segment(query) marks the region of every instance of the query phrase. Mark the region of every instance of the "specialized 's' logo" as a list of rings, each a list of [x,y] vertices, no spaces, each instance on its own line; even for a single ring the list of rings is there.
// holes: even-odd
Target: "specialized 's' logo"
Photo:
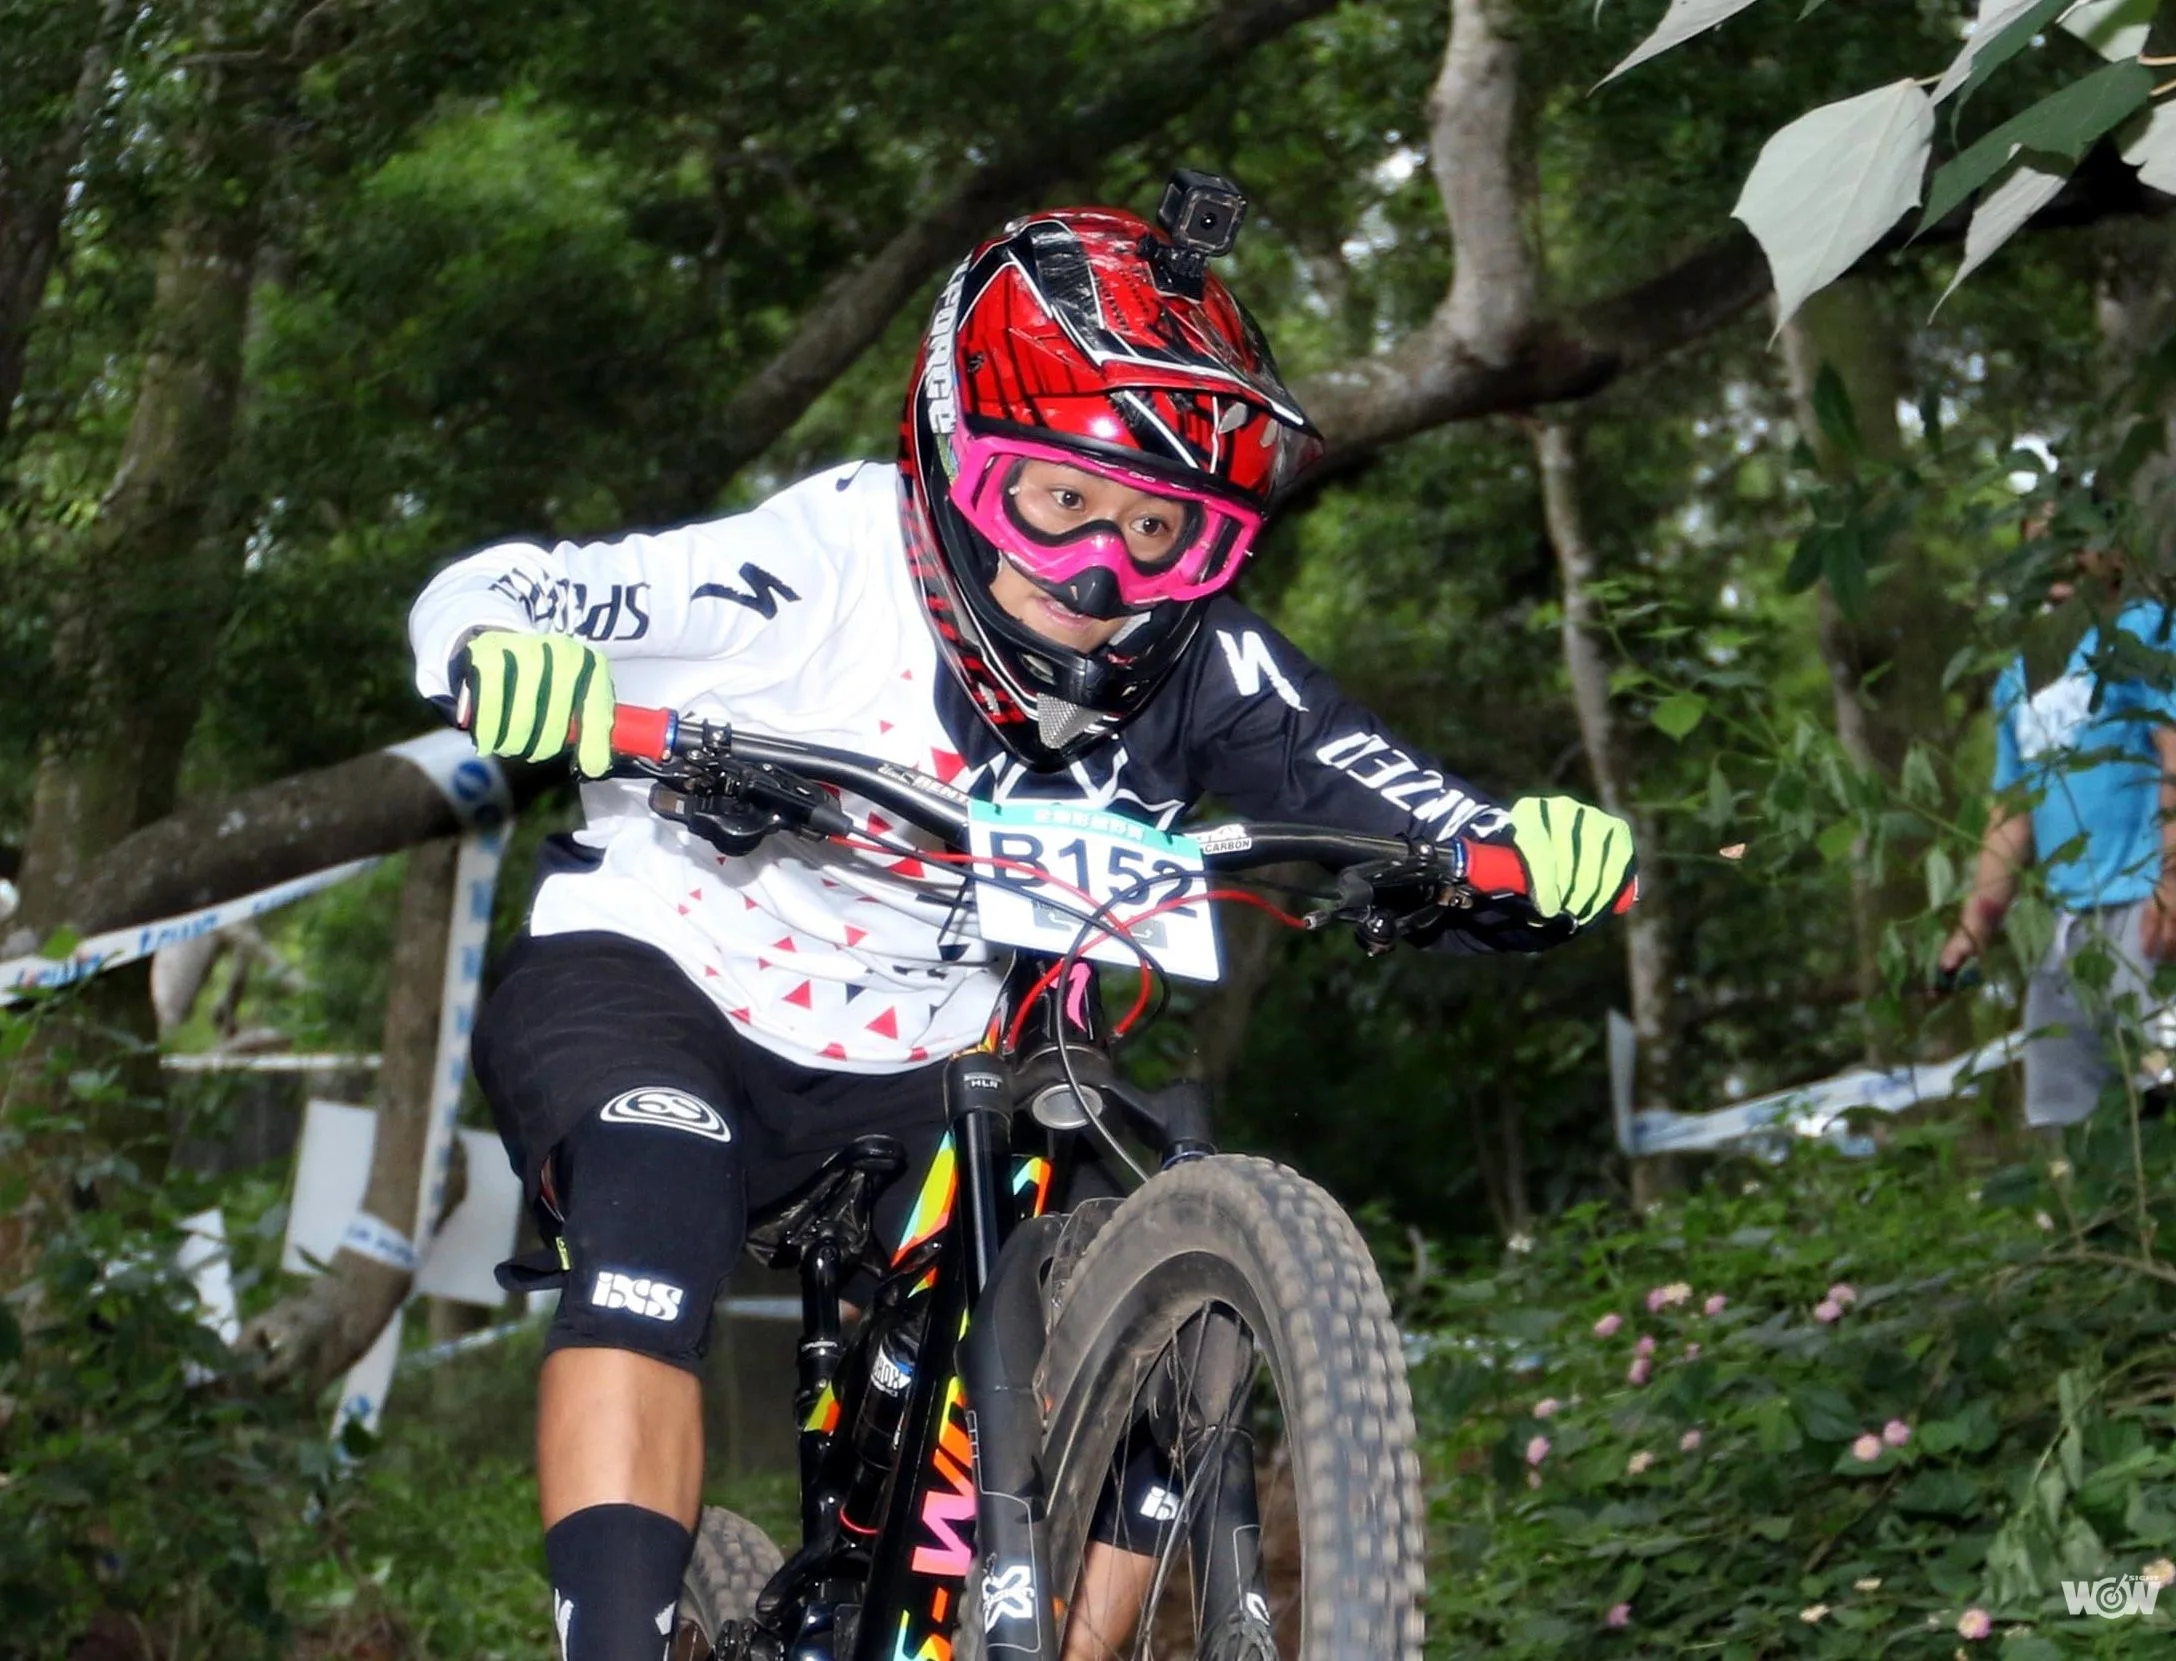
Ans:
[[[785,583],[750,561],[740,566],[739,577],[747,586],[746,592],[724,583],[706,583],[692,590],[691,599],[719,598],[744,607],[769,620],[777,616],[779,599],[797,603],[801,597]]]
[[[601,1122],[679,1130],[720,1143],[732,1142],[732,1130],[715,1107],[688,1093],[668,1088],[648,1087],[626,1092],[607,1103],[600,1113]]]
[[[1305,712],[1306,708],[1296,688],[1279,667],[1262,635],[1251,629],[1236,638],[1230,630],[1218,629],[1216,636],[1231,672],[1235,688],[1241,696],[1250,698],[1259,694],[1266,679],[1281,700],[1296,711]]]
[[[659,1280],[607,1270],[598,1272],[593,1285],[590,1301],[593,1307],[604,1310],[622,1309],[659,1321],[674,1321],[680,1316],[684,1293],[681,1287]]]
[[[992,1567],[983,1578],[983,1624],[986,1635],[1001,1622],[1009,1620],[1032,1620],[1035,1608],[1033,1568],[1029,1562],[1016,1562]]]

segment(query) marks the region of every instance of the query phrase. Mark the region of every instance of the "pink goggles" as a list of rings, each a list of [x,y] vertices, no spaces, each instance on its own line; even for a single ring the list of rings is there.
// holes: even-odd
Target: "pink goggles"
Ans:
[[[1106,569],[1116,576],[1121,603],[1129,609],[1203,598],[1234,580],[1261,525],[1261,516],[1219,494],[1186,488],[1159,476],[1089,457],[1058,445],[958,431],[953,436],[961,468],[949,495],[957,508],[1001,554],[1038,582],[1062,585],[1092,568]],[[1166,544],[1149,555],[1129,544],[1124,529],[1106,517],[1077,526],[1036,523],[1020,508],[1019,487],[1028,463],[1052,463],[1125,486],[1177,506],[1181,520]]]

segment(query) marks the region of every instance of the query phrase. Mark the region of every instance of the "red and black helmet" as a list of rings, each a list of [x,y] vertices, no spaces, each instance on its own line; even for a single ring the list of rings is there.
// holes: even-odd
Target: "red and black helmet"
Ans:
[[[1016,220],[971,253],[945,283],[923,343],[902,420],[901,505],[907,551],[942,650],[980,713],[1011,752],[1038,769],[1061,767],[1135,715],[1176,666],[1198,632],[1206,597],[1232,581],[1277,495],[1319,450],[1319,441],[1281,378],[1257,325],[1197,256],[1122,210],[1059,209]],[[1185,544],[1153,570],[1129,568],[1115,537],[1085,536],[1055,547],[1005,519],[1006,480],[1031,459],[1058,460],[1178,501],[1185,511]],[[1009,616],[990,593],[1002,559],[1074,611],[1129,620],[1109,643],[1089,654],[1056,645]]]

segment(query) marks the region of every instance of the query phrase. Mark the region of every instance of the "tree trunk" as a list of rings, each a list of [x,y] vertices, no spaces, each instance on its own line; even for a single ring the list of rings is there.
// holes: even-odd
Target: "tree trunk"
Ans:
[[[1894,786],[1913,742],[1938,736],[1948,696],[1940,682],[1956,629],[1930,562],[1905,544],[1886,551],[1889,564],[1873,573],[1862,615],[1847,616],[1825,581],[1817,595],[1819,648],[1830,675],[1838,741],[1855,768],[1885,787]],[[1906,389],[1904,344],[1878,290],[1865,278],[1848,278],[1817,294],[1783,330],[1785,364],[1800,431],[1829,478],[1842,483],[1859,467],[1872,474],[1904,460],[1904,442],[1895,411]],[[1925,903],[1917,873],[1887,849],[1879,867],[1863,845],[1854,849],[1852,869],[1856,977],[1862,1000],[1870,1002],[1883,989],[1879,954],[1888,924]],[[1847,394],[1860,442],[1860,457],[1847,454],[1821,429],[1813,398],[1823,368],[1832,368]],[[1890,1045],[1873,1020],[1866,1021],[1865,1042],[1869,1061],[1891,1060]]]
[[[69,592],[61,599],[55,669],[84,714],[71,731],[55,734],[40,762],[20,881],[22,923],[41,930],[70,920],[88,864],[126,834],[171,810],[180,759],[239,573],[238,557],[205,538],[217,476],[228,451],[238,393],[257,217],[253,203],[209,192],[207,201],[179,209],[163,241],[144,368],[128,437]]]
[[[420,1172],[428,1135],[437,1031],[459,841],[441,838],[410,851],[404,880],[381,1049],[376,1138],[362,1210],[406,1236],[420,1251],[439,1218],[418,1227]],[[314,1392],[338,1377],[360,1358],[408,1296],[411,1273],[344,1248],[309,1286],[250,1323],[241,1344],[263,1349],[273,1382],[295,1381]]]
[[[74,6],[89,35],[81,54],[72,97],[57,127],[20,156],[0,154],[0,441],[5,439],[24,376],[28,345],[58,249],[70,178],[82,155],[86,135],[106,97],[112,78],[114,51],[130,12],[123,0],[107,0],[99,7],[77,0]],[[17,88],[18,96],[35,96],[36,88]]]
[[[1544,416],[1529,423],[1541,485],[1544,515],[1562,583],[1562,649],[1586,759],[1601,805],[1629,822],[1642,855],[1639,903],[1622,922],[1631,1017],[1639,1042],[1634,1102],[1642,1108],[1671,1108],[1679,1026],[1672,1005],[1672,970],[1666,888],[1658,860],[1654,824],[1633,801],[1633,767],[1624,752],[1610,705],[1610,674],[1592,591],[1599,565],[1587,534],[1581,499],[1581,457],[1576,429],[1559,418]],[[1666,1157],[1631,1161],[1633,1203],[1642,1208],[1679,1183],[1676,1160]]]

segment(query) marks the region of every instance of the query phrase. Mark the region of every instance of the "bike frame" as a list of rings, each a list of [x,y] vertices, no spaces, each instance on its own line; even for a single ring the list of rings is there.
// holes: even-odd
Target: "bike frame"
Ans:
[[[866,1569],[851,1655],[857,1661],[950,1661],[958,1609],[978,1554],[1029,1564],[1029,1585],[1046,1585],[1048,1565],[1038,1561],[1040,1495],[992,1493],[986,1482],[992,1466],[1032,1466],[1040,1447],[998,1446],[993,1431],[1018,1441],[1019,1424],[995,1425],[989,1412],[969,1412],[963,1378],[968,1321],[1007,1323],[1040,1349],[1041,1327],[1023,1335],[1017,1301],[986,1300],[1005,1245],[1020,1225],[1045,1217],[1065,1148],[1015,1155],[1011,1140],[1021,1112],[1003,1064],[1011,1054],[973,1052],[947,1065],[948,1127],[872,1305],[926,1299],[923,1334],[908,1388],[903,1434],[878,1527],[866,1543]],[[865,1341],[848,1350],[840,1346],[840,1263],[820,1250],[804,1255],[800,1442],[804,1536],[833,1527],[856,1456],[846,1437],[841,1404],[867,1390],[873,1352]],[[819,1599],[839,1565],[837,1559],[789,1567],[764,1599],[793,1616]],[[1005,980],[996,1030],[1001,1033],[1050,960],[1023,954]],[[1100,1015],[1092,998],[1077,1004],[1068,1041],[1100,1046]],[[1015,1507],[992,1531],[977,1526],[990,1497]],[[1037,1625],[1048,1628],[1051,1615],[1047,1596],[1035,1598]],[[1041,1030],[1068,1016],[1052,997]],[[827,1373],[820,1363],[827,1354],[855,1370]],[[782,1625],[771,1630],[790,1647],[796,1634]],[[1051,1144],[1076,1133],[1043,1133]]]

